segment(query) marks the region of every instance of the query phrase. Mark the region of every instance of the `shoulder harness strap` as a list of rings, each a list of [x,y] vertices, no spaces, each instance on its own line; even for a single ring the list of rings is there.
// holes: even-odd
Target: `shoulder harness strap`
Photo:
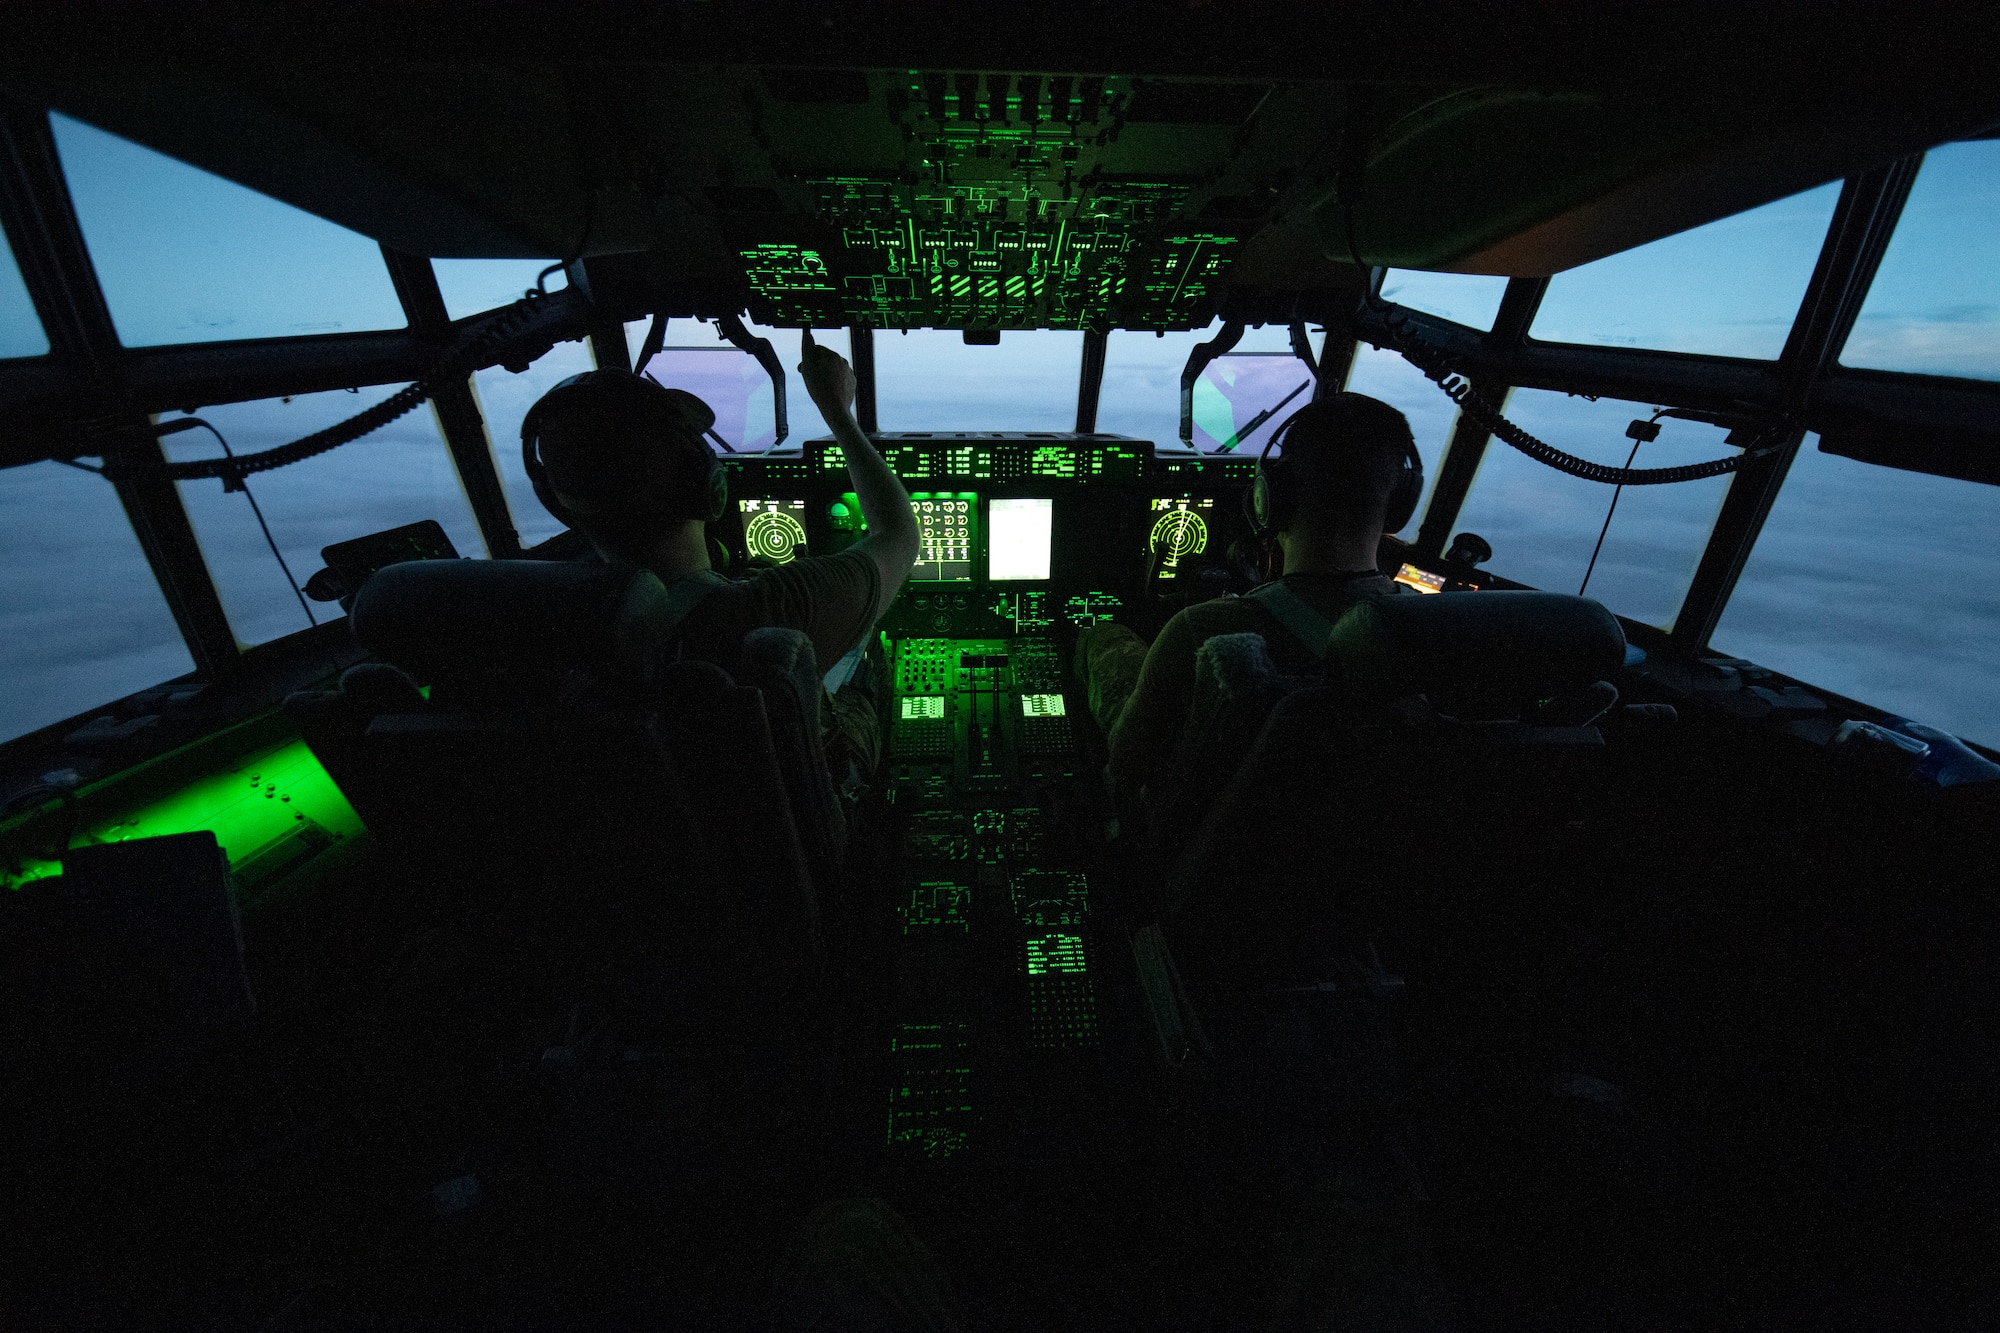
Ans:
[[[712,569],[703,569],[682,577],[667,587],[666,614],[666,625],[670,632],[678,632],[687,617],[705,598],[718,589],[728,585],[729,580]]]
[[[1324,660],[1331,646],[1335,623],[1309,605],[1281,581],[1273,581],[1244,595],[1248,598],[1256,600],[1296,639],[1304,646],[1315,660]]]

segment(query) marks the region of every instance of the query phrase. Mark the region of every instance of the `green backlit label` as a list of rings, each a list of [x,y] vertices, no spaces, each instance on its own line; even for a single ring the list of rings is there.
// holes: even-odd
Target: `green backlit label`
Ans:
[[[945,698],[941,696],[905,696],[901,702],[901,718],[905,720],[920,719],[942,719],[945,715]]]
[[[970,928],[971,887],[955,880],[932,880],[923,882],[911,889],[909,901],[902,909],[905,935],[935,932],[968,933]]]
[[[1060,694],[1029,694],[1021,697],[1023,715],[1029,717],[1060,717],[1066,715],[1065,698]]]
[[[969,1042],[966,1023],[953,1019],[902,1022],[891,1046],[895,1071],[887,1133],[888,1145],[911,1150],[931,1160],[956,1156],[967,1144],[971,1121]]]
[[[1086,971],[1082,936],[1065,933],[1056,933],[1027,939],[1028,958],[1027,963],[1028,976],[1033,977],[1056,973],[1069,973],[1080,974]]]

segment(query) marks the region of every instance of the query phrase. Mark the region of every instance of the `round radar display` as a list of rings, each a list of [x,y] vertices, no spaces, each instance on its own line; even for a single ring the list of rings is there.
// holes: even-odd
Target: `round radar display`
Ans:
[[[745,542],[750,555],[777,564],[789,563],[796,558],[807,539],[805,530],[797,518],[785,511],[763,510],[750,517],[745,530]]]
[[[1177,565],[1183,558],[1202,554],[1206,549],[1208,538],[1207,524],[1201,515],[1191,510],[1175,508],[1162,513],[1151,529],[1150,550],[1160,553],[1168,566]]]

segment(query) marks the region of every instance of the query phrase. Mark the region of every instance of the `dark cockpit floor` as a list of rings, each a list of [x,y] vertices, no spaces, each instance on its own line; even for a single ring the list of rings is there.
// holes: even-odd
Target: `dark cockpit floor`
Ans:
[[[1802,773],[1769,744],[1690,723],[1681,733],[1629,737],[1601,835],[1603,875],[1584,892],[1498,883],[1445,927],[1382,944],[1406,988],[1393,1002],[1217,1016],[1217,1061],[1204,1071],[1163,1068],[1146,1047],[1119,889],[1121,853],[1094,839],[1104,812],[1088,779],[1051,780],[1032,794],[1048,817],[1044,852],[1102,885],[1089,933],[1103,1041],[1091,1050],[1037,1050],[1005,1036],[1020,1004],[1012,945],[918,956],[903,931],[909,811],[873,806],[822,1028],[779,1050],[690,1049],[661,1019],[655,977],[593,973],[587,931],[552,949],[545,903],[446,908],[381,857],[310,899],[251,921],[247,945],[264,1013],[253,1033],[202,1052],[150,1046],[144,1002],[107,963],[47,992],[90,1004],[12,1010],[9,1083],[9,1307],[37,1327],[757,1327],[778,1255],[804,1217],[831,1197],[880,1196],[901,1212],[941,1260],[980,1328],[1981,1326],[1997,1307],[1982,1249],[1994,1236],[1990,1073],[1990,914],[1974,893],[1977,841],[1949,832],[1990,811],[1885,804],[1878,789]],[[932,987],[958,994],[969,1065],[967,1135],[896,1142],[899,1038]],[[64,943],[44,921],[44,958]]]

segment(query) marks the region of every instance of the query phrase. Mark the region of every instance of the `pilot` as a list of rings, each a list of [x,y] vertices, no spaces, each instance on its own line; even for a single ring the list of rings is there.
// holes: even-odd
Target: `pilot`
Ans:
[[[679,639],[681,655],[735,670],[745,635],[767,625],[804,631],[823,671],[858,653],[915,563],[920,533],[906,490],[853,419],[854,373],[842,356],[813,342],[809,331],[803,336],[800,375],[843,453],[868,534],[835,555],[803,558],[735,582],[712,569],[704,525],[725,513],[727,499],[724,472],[703,437],[715,415],[697,396],[624,371],[595,371],[558,384],[532,408],[522,429],[538,494],[556,516],[582,532],[604,559],[649,568],[669,588],[670,604],[681,612]],[[826,706],[830,765],[838,776],[849,759],[861,775],[872,771],[879,757],[879,725],[867,691],[841,687]]]
[[[1358,601],[1402,591],[1376,567],[1378,547],[1384,533],[1402,525],[1413,505],[1422,480],[1409,423],[1397,409],[1366,395],[1343,392],[1310,404],[1281,426],[1281,460],[1260,464],[1263,511],[1255,520],[1281,548],[1283,577],[1243,597],[1222,598],[1189,606],[1169,620],[1149,649],[1128,626],[1103,622],[1080,635],[1075,669],[1087,688],[1090,708],[1108,739],[1110,776],[1121,791],[1136,792],[1156,775],[1175,749],[1194,700],[1196,650],[1211,636],[1248,631],[1262,634],[1280,671],[1303,673],[1315,669],[1316,655],[1287,625],[1336,620]]]

